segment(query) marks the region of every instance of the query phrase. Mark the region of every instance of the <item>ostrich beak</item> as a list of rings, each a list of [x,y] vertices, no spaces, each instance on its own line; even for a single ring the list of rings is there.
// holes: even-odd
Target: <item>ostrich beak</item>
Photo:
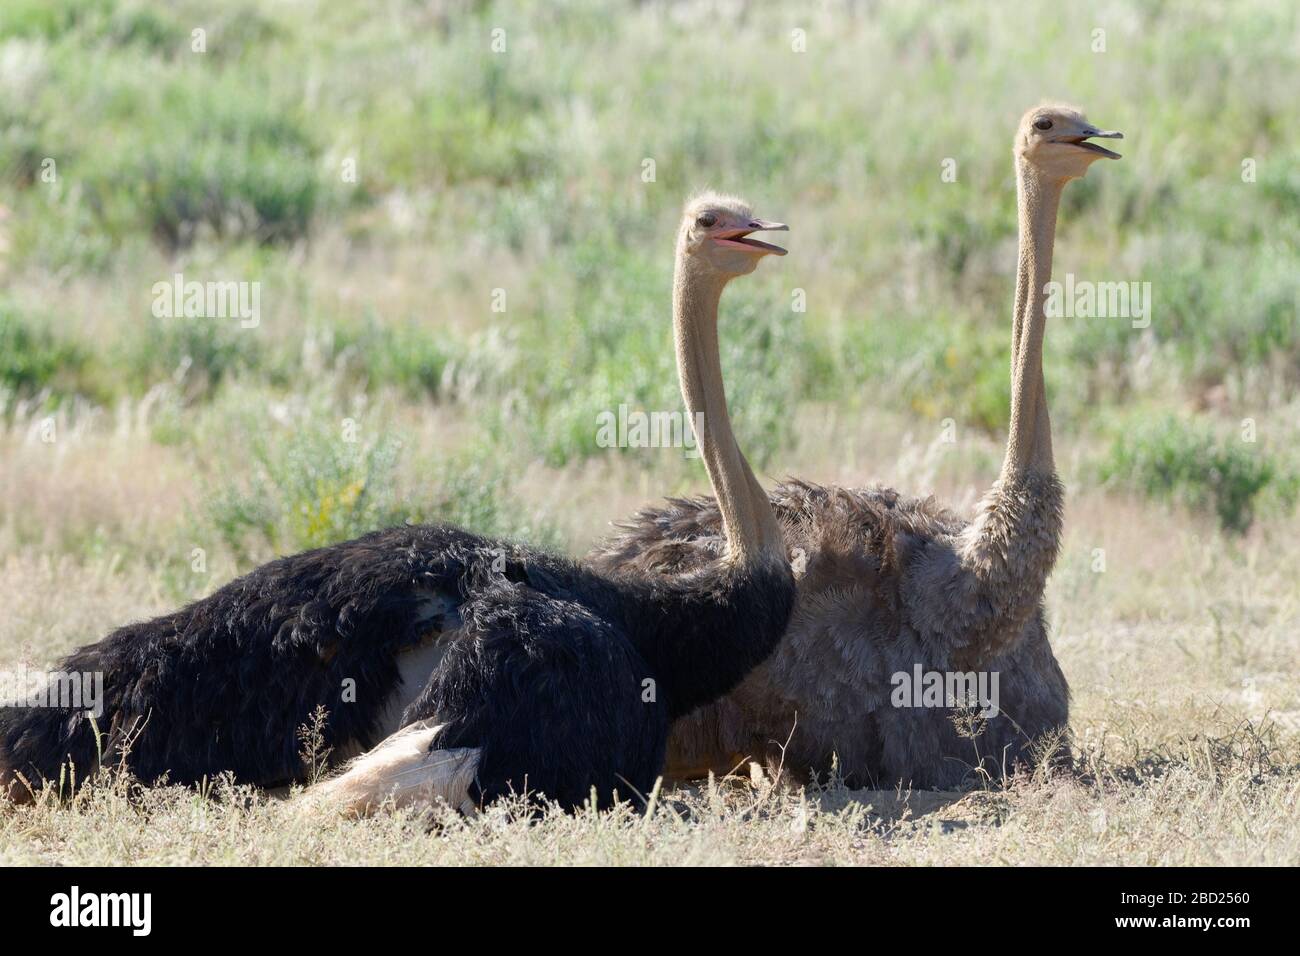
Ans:
[[[748,238],[751,233],[758,231],[789,231],[787,224],[755,218],[751,218],[744,227],[717,234],[714,241],[724,245],[743,248],[761,255],[771,254],[786,255],[788,251],[776,245]]]
[[[1122,158],[1121,155],[1087,140],[1094,138],[1123,139],[1122,131],[1102,130],[1090,125],[1082,126],[1078,133],[1059,137],[1056,141],[1097,153],[1107,158],[1114,159]]]

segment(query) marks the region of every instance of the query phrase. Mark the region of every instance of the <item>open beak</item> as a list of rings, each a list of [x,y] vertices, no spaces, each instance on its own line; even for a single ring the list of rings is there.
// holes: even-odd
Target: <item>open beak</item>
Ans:
[[[1091,126],[1084,126],[1079,134],[1068,135],[1057,138],[1055,142],[1067,144],[1096,153],[1111,159],[1119,159],[1122,155],[1087,140],[1095,138],[1122,139],[1124,135],[1118,131],[1100,130]]]
[[[759,231],[788,231],[789,227],[785,224],[756,218],[749,220],[745,228],[735,229],[719,233],[712,238],[719,244],[747,249],[760,255],[772,254],[784,256],[788,251],[776,245],[749,238],[751,233]]]

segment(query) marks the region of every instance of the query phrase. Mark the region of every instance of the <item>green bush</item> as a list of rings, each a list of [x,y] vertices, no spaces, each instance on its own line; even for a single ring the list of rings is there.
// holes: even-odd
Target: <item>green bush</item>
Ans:
[[[114,0],[6,0],[0,7],[0,37],[14,37],[55,39],[89,21],[100,20],[110,14],[114,6]]]
[[[48,151],[43,147],[40,130],[25,117],[0,115],[0,179],[24,186],[34,185],[40,172],[42,162],[48,155]]]
[[[100,213],[110,231],[125,232],[140,224],[168,248],[186,247],[205,232],[219,239],[277,243],[305,236],[322,195],[317,145],[296,111],[279,107],[250,81],[214,80],[182,73],[140,107],[149,118],[132,124],[131,133],[109,154],[97,160],[87,179],[88,202]]]
[[[1180,502],[1190,508],[1214,512],[1225,531],[1244,532],[1252,525],[1260,498],[1267,492],[1284,507],[1293,507],[1300,484],[1300,475],[1257,443],[1246,443],[1235,437],[1218,435],[1208,426],[1186,424],[1172,416],[1120,432],[1100,468],[1100,479],[1133,489],[1154,499]]]
[[[222,59],[240,56],[249,47],[278,35],[275,25],[260,14],[252,0],[215,5],[199,0],[102,0],[6,0],[0,8],[0,36],[56,41],[72,34],[85,44],[107,43],[118,48],[132,48],[151,53],[176,56],[190,52],[191,30],[200,25],[207,33],[207,55]]]
[[[546,161],[545,140],[513,116],[498,117],[486,102],[465,98],[465,92],[446,91],[425,100],[404,103],[374,126],[379,139],[375,144],[380,176],[397,183],[417,183],[452,184],[482,179],[499,185],[539,175]]]
[[[307,414],[288,426],[256,418],[248,411],[238,417],[244,420],[243,476],[238,482],[210,489],[199,518],[200,532],[211,531],[243,561],[260,554],[267,545],[275,553],[290,553],[346,540],[378,528],[400,524],[409,512],[393,495],[392,476],[400,445],[386,432],[368,440],[360,428],[354,441],[348,441],[347,423]]]
[[[413,398],[440,398],[443,394],[448,367],[459,350],[455,341],[449,344],[446,336],[418,323],[383,324],[372,314],[362,322],[337,326],[332,331],[333,356],[346,368],[360,373],[369,388],[394,387]]]
[[[408,523],[454,523],[482,535],[515,538],[536,545],[554,547],[559,543],[553,527],[531,520],[513,497],[508,477],[511,467],[496,448],[479,444],[419,466],[419,485],[413,492],[400,482],[399,465],[406,445],[394,432],[369,417],[350,418],[321,390],[304,406],[287,409],[272,418],[260,393],[231,394],[198,425],[195,435],[203,459],[213,461],[213,472],[206,478],[202,504],[194,519],[196,541],[215,539],[226,545],[243,565],[271,554],[290,553],[354,538],[371,531]],[[228,480],[225,465],[234,439],[239,442],[241,465],[238,479]]]
[[[419,505],[412,511],[412,521],[453,524],[488,537],[516,540],[538,548],[559,550],[562,542],[554,526],[532,515],[515,499],[510,472],[518,473],[519,461],[507,461],[500,448],[480,442],[475,443],[440,462],[433,470],[435,482],[430,500]]]
[[[77,344],[61,340],[44,328],[24,317],[11,305],[0,303],[0,386],[21,395],[30,395],[50,387],[57,395],[80,391],[82,376],[90,362],[88,354]]]
[[[211,397],[226,379],[237,374],[261,370],[264,364],[263,352],[256,331],[242,329],[234,319],[190,318],[157,319],[151,316],[124,335],[124,343],[115,363],[127,373],[117,386],[138,394],[161,382],[171,380],[180,385],[185,396],[190,401]]]
[[[827,396],[834,399],[854,394],[863,384],[884,381],[911,412],[932,420],[950,418],[993,434],[1005,434],[1010,410],[1009,329],[963,321],[954,316],[940,315],[923,319],[905,315],[857,319],[844,325],[834,357],[836,372],[832,377],[840,393]]]

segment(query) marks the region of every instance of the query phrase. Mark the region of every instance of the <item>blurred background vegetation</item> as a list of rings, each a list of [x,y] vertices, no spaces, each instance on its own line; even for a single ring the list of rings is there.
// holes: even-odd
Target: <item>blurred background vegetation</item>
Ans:
[[[1054,319],[1047,335],[1047,373],[1058,448],[1072,478],[1203,513],[1233,532],[1294,511],[1299,472],[1300,124],[1296,123],[1298,8],[1287,0],[1192,4],[926,3],[665,3],[594,0],[561,3],[62,0],[6,0],[0,8],[0,415],[15,433],[50,415],[68,428],[117,416],[199,475],[185,535],[220,539],[241,564],[405,519],[447,519],[579,550],[540,515],[512,504],[519,476],[538,463],[563,475],[597,456],[634,456],[647,498],[703,483],[699,464],[673,453],[597,448],[596,414],[616,407],[679,409],[670,343],[668,294],[676,213],[688,192],[708,185],[747,196],[760,214],[791,222],[790,254],[727,292],[723,333],[729,392],[745,450],[770,474],[824,477],[800,440],[800,409],[837,418],[896,413],[925,435],[952,418],[961,432],[998,440],[1005,430],[1016,219],[1009,139],[1023,109],[1046,98],[1078,103],[1097,124],[1125,131],[1122,162],[1103,165],[1067,191],[1057,246],[1056,277],[1152,283],[1151,326],[1115,319]],[[261,282],[261,325],[243,330],[236,319],[155,319],[151,287],[179,271],[188,279]],[[436,438],[409,429],[417,409],[438,409]],[[343,420],[361,423],[361,442],[339,444]],[[794,289],[806,291],[807,312],[791,310]],[[1256,160],[1256,182],[1242,182],[1244,159]],[[493,289],[506,290],[506,311],[493,312]],[[956,160],[957,181],[942,181],[944,160]]]

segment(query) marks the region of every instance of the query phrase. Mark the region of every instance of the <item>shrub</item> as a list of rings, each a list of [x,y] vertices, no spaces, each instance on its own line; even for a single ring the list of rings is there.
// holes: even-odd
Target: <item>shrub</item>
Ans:
[[[55,39],[79,26],[83,22],[104,17],[112,10],[114,0],[7,0],[0,8],[0,37],[12,36],[34,38]]]
[[[435,471],[435,483],[431,500],[414,508],[412,520],[453,524],[485,536],[517,540],[535,547],[558,551],[562,543],[554,526],[532,515],[515,498],[509,473],[518,471],[517,462],[506,462],[501,449],[484,443],[476,443],[439,463]]]
[[[855,321],[844,329],[842,347],[836,357],[843,391],[851,392],[866,382],[891,382],[890,390],[899,396],[911,411],[932,419],[949,418],[994,434],[1005,434],[1010,410],[1009,330],[988,325],[979,325],[944,316],[923,319],[905,316],[892,316],[887,320],[878,318]]]
[[[167,248],[187,247],[205,230],[218,238],[275,243],[304,237],[322,194],[317,160],[320,149],[295,111],[278,107],[268,95],[244,81],[181,76],[140,107],[150,120],[138,123],[116,149],[96,163],[88,182],[88,200],[114,232],[128,231],[139,221]]]
[[[534,545],[556,547],[559,538],[551,527],[532,521],[512,497],[507,468],[498,449],[479,444],[416,469],[419,481],[414,492],[402,481],[399,466],[405,445],[394,432],[368,419],[349,420],[320,393],[308,405],[270,417],[259,394],[236,396],[237,408],[213,409],[209,416],[217,430],[199,437],[201,443],[211,444],[213,461],[229,462],[231,434],[241,436],[241,463],[237,474],[230,478],[228,465],[222,465],[221,478],[210,478],[195,523],[199,541],[214,537],[231,549],[241,563],[263,559],[269,553],[292,553],[355,538],[371,531],[403,524],[431,522],[456,524],[483,535],[518,538]]]
[[[268,544],[274,553],[290,553],[346,540],[379,528],[402,523],[407,513],[394,496],[392,478],[400,445],[386,432],[366,441],[363,428],[354,442],[345,440],[345,424],[309,414],[287,425],[251,420],[251,413],[235,416],[246,420],[242,432],[247,436],[242,458],[246,464],[239,479],[209,491],[199,519],[200,529],[213,531],[243,562],[260,554]]]
[[[371,314],[361,323],[340,326],[332,330],[332,342],[335,355],[347,368],[357,370],[365,377],[367,386],[373,389],[386,386],[398,388],[411,397],[441,398],[445,383],[445,376],[456,350],[448,345],[447,336],[437,334],[427,327],[414,323],[382,324]]]
[[[1119,433],[1099,471],[1102,480],[1127,486],[1151,498],[1176,501],[1194,509],[1214,512],[1224,530],[1240,533],[1248,529],[1254,520],[1258,499],[1267,491],[1288,508],[1294,504],[1300,485],[1300,477],[1260,445],[1246,443],[1231,437],[1219,437],[1209,426],[1188,425],[1171,416]]]
[[[235,320],[203,318],[156,319],[151,316],[145,323],[127,337],[119,362],[126,372],[126,386],[140,394],[157,383],[171,379],[181,385],[186,398],[191,400],[208,397],[231,375],[260,369],[263,364],[260,340],[253,331],[241,329]]]
[[[76,344],[60,340],[46,329],[35,325],[19,314],[12,306],[0,303],[0,385],[21,395],[29,395],[48,388],[60,393],[74,392],[79,389],[82,374],[89,363],[89,356]]]

